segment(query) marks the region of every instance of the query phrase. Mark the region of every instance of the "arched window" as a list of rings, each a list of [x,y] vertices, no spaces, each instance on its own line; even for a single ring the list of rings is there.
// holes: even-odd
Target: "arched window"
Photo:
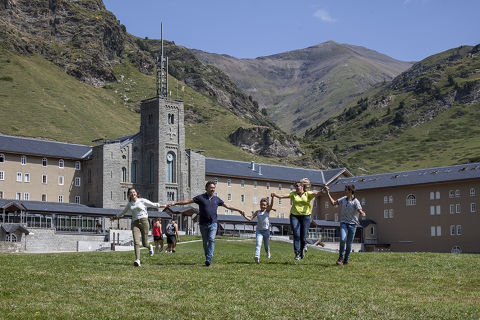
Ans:
[[[406,204],[407,206],[411,206],[416,205],[416,197],[412,194],[411,194],[407,196],[406,200]]]
[[[149,167],[150,171],[149,178],[149,182],[150,184],[154,184],[155,170],[154,171],[155,167],[154,154],[150,154],[149,161]],[[149,199],[151,199],[150,197]]]
[[[64,160],[62,159],[60,159],[58,163],[59,168],[64,168]]]
[[[0,163],[1,163],[5,162],[5,158],[4,154],[0,154]]]
[[[121,172],[122,170],[121,175],[122,173],[121,177],[121,181],[123,182],[127,182],[127,169],[124,167],[122,167]]]
[[[17,238],[15,234],[7,234],[5,238],[5,241],[10,242],[17,242]]]
[[[168,124],[174,124],[174,114],[168,114]]]
[[[48,162],[47,159],[48,158],[43,158],[42,161],[42,167],[47,167]]]
[[[454,246],[453,248],[452,246],[451,253],[457,254],[462,253],[461,247],[459,246]]]
[[[170,183],[175,183],[176,181],[176,157],[174,153],[172,152],[168,152],[166,158],[166,181]]]
[[[136,183],[137,177],[137,162],[135,161],[132,162],[131,171],[131,181],[132,183]]]

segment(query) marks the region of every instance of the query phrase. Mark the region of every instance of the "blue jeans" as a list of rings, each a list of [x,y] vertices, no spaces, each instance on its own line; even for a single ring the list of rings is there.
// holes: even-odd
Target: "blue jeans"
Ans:
[[[308,232],[310,224],[311,216],[309,215],[290,215],[290,222],[293,233],[294,242],[293,240],[295,254],[300,254],[303,250],[306,244],[306,239],[308,235]]]
[[[340,225],[340,240],[339,255],[339,259],[344,259],[344,261],[348,261],[352,246],[353,241],[357,226],[356,224],[350,224],[343,222]]]
[[[257,230],[256,233],[256,240],[255,257],[260,257],[261,246],[262,244],[262,239],[263,239],[265,251],[268,253],[270,251],[269,246],[269,241],[270,231],[268,230]]]
[[[202,236],[203,244],[204,251],[206,260],[210,262],[212,259],[214,250],[215,242],[215,238],[217,231],[217,222],[209,224],[204,225],[200,225],[200,231]]]

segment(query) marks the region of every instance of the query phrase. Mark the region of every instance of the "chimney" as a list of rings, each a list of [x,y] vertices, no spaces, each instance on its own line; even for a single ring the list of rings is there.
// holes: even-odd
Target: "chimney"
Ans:
[[[258,165],[258,174],[261,175],[262,175],[261,169],[261,165]]]
[[[251,162],[251,168],[253,172],[255,169],[255,164],[253,160]]]

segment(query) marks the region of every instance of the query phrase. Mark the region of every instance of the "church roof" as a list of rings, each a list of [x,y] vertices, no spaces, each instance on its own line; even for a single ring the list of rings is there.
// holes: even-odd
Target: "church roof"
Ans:
[[[321,185],[330,183],[343,174],[349,176],[353,176],[346,168],[342,168],[325,170],[308,169],[259,163],[211,158],[206,158],[205,170],[207,175],[216,175],[236,177],[241,177],[266,180],[288,181],[292,182],[297,181],[303,178],[307,178],[315,185]]]
[[[91,155],[91,146],[76,144],[45,140],[30,138],[19,137],[3,135],[0,135],[0,152],[8,152],[29,155],[37,155],[54,157],[58,158],[79,159],[84,159]]]

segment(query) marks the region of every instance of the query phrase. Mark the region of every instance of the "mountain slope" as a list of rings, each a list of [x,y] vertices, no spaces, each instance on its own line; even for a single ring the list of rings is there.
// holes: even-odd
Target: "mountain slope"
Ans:
[[[113,14],[106,10],[101,0],[0,0],[0,117],[5,120],[0,132],[6,134],[40,137],[78,143],[90,144],[92,140],[101,137],[112,138],[136,132],[139,126],[138,110],[141,100],[152,97],[155,93],[155,58],[160,50],[160,40],[143,39],[130,35]],[[230,135],[238,129],[255,131],[259,127],[263,128],[279,141],[288,141],[292,139],[276,128],[275,124],[259,112],[257,104],[246,95],[219,69],[202,63],[189,50],[165,40],[165,52],[169,56],[170,90],[171,96],[183,99],[185,103],[188,147],[205,150],[209,157],[231,157],[241,160],[250,160],[253,156],[266,162],[278,162],[284,160],[276,158],[265,158],[244,151],[230,143]]]
[[[213,64],[230,76],[238,86],[259,102],[261,106],[267,108],[270,117],[285,131],[299,135],[307,129],[317,125],[338,112],[349,100],[380,82],[390,80],[400,73],[410,67],[412,63],[402,62],[365,48],[328,41],[318,45],[307,48],[254,59],[238,59],[225,55],[212,54],[196,50],[192,50],[198,58],[206,63]]]
[[[391,82],[371,90],[359,97],[356,103],[349,105],[341,114],[306,132],[305,139],[329,146],[358,173],[366,172],[370,173],[440,166],[476,161],[480,160],[480,130],[478,126],[480,119],[480,44],[474,47],[464,46],[453,49],[428,57],[397,77]]]

